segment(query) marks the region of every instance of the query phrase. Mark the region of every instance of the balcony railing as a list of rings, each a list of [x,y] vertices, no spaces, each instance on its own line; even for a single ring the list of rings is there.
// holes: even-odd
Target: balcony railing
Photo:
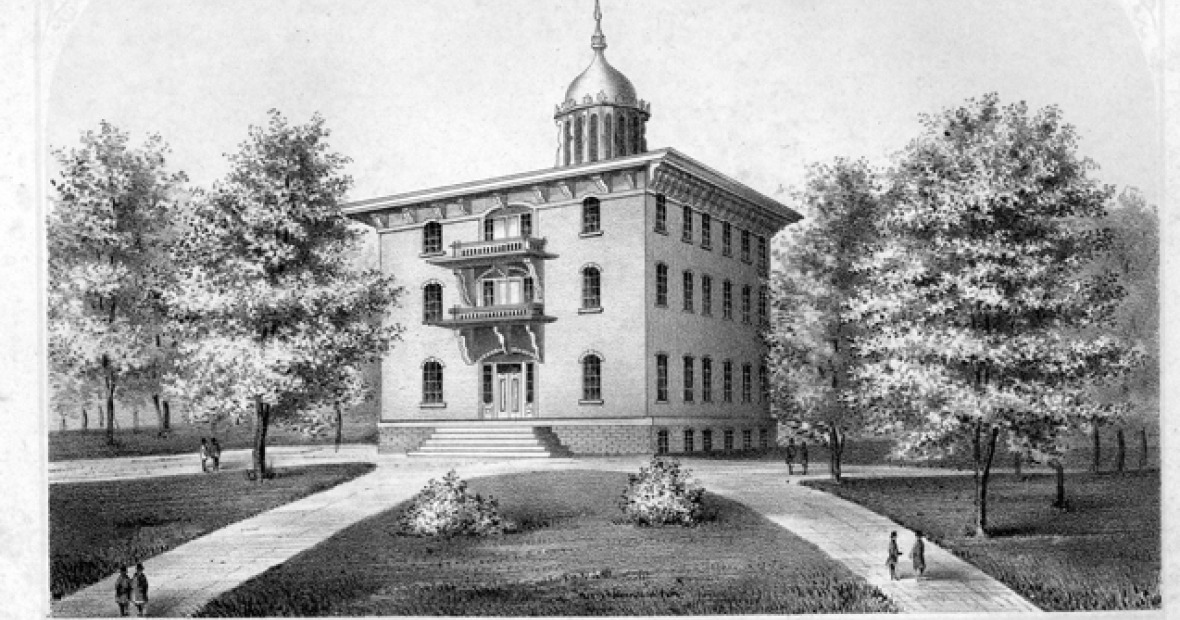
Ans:
[[[552,317],[545,316],[543,303],[532,302],[523,304],[470,307],[455,306],[448,310],[452,318],[430,322],[440,325],[505,323],[523,321],[553,321]]]
[[[456,242],[451,245],[451,252],[445,255],[437,256],[427,259],[429,262],[451,264],[477,262],[483,259],[495,258],[514,255],[533,256],[541,258],[552,258],[556,257],[545,252],[546,239],[531,237],[513,237],[487,241],[467,242]]]

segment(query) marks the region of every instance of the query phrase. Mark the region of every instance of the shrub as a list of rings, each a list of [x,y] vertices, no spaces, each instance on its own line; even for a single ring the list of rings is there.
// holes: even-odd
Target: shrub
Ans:
[[[673,524],[688,526],[700,523],[704,516],[703,503],[704,489],[691,480],[689,471],[682,468],[679,462],[673,459],[653,457],[652,461],[637,474],[628,475],[629,483],[622,495],[619,505],[627,521],[642,526]]]
[[[399,533],[416,536],[456,536],[460,535],[477,536],[500,535],[509,529],[509,524],[500,517],[496,500],[492,497],[484,498],[480,495],[470,493],[465,482],[452,470],[440,480],[433,479],[412,499],[409,507],[398,518]]]

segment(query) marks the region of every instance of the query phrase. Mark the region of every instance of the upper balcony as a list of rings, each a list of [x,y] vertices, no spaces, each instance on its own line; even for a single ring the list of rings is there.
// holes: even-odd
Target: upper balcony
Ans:
[[[426,258],[427,262],[435,265],[455,268],[473,266],[506,259],[526,259],[531,258],[550,259],[557,258],[557,255],[545,252],[546,239],[524,236],[466,243],[458,242],[452,243],[450,254],[440,254]]]
[[[455,306],[450,309],[451,318],[427,322],[431,324],[446,327],[493,325],[511,323],[520,323],[553,322],[557,318],[544,315],[544,304],[539,302],[532,302],[520,304],[468,307],[462,306]]]

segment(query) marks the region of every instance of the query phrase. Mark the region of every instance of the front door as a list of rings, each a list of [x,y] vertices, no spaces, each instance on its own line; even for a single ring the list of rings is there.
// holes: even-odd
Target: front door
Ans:
[[[496,418],[517,418],[523,415],[523,401],[524,391],[522,371],[522,364],[517,363],[507,364],[496,364]]]

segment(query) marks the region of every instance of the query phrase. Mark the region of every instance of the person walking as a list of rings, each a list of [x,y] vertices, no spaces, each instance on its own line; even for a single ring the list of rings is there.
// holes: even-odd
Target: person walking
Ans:
[[[202,437],[199,452],[202,471],[204,473],[208,473],[209,446],[208,448],[207,438]]]
[[[802,469],[802,474],[807,476],[809,458],[807,442],[805,440],[801,442],[800,453],[800,457]]]
[[[132,582],[127,572],[127,567],[120,567],[120,573],[115,584],[116,601],[120,612],[120,616],[124,617],[128,616],[128,607],[131,600]]]
[[[146,611],[149,598],[148,593],[149,585],[142,563],[136,564],[136,572],[132,579],[131,600],[135,604],[137,611],[137,616],[142,617],[146,617]]]
[[[213,472],[219,471],[220,465],[221,448],[216,437],[211,439],[211,444],[209,450],[209,455],[211,459]]]
[[[924,555],[924,543],[921,531],[915,531],[915,541],[911,551],[911,556],[914,569],[916,573],[916,579],[922,579],[926,566]]]
[[[889,570],[891,580],[898,580],[897,569],[898,560],[901,554],[897,545],[897,532],[893,531],[890,535],[887,560],[886,564]]]
[[[796,447],[793,438],[790,438],[786,447],[786,463],[788,467],[788,474],[793,476],[793,471],[796,454]]]

